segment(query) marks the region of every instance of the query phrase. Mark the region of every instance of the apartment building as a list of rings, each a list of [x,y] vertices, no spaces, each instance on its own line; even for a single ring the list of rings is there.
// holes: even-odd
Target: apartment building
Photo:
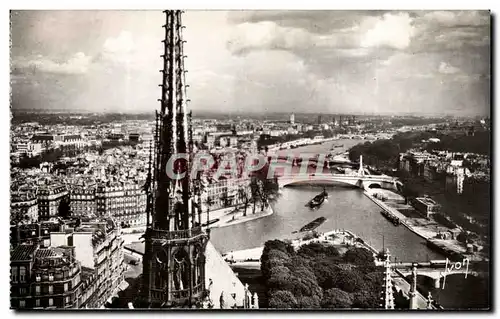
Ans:
[[[97,212],[96,199],[96,189],[95,185],[90,185],[86,186],[76,186],[72,187],[69,193],[70,199],[70,207],[73,216],[96,216]]]
[[[10,214],[11,218],[11,222],[21,222],[19,221],[28,222],[38,222],[38,203],[36,195],[34,192],[26,191],[28,192],[11,192]]]
[[[34,244],[39,245],[42,247],[50,247],[50,233],[62,231],[64,225],[64,221],[58,219],[54,219],[49,221],[44,221],[32,223],[20,223],[15,225],[11,225],[10,230],[10,240],[11,248],[14,248],[21,244]]]
[[[69,194],[67,188],[63,185],[44,185],[39,187],[37,192],[38,210],[40,220],[47,220],[58,215],[59,206],[62,200],[69,199]]]
[[[212,210],[235,205],[240,204],[244,201],[240,195],[240,189],[245,190],[249,197],[249,189],[250,179],[234,178],[222,178],[218,180],[213,180],[209,182],[206,188],[206,191],[203,196],[203,201],[206,201],[206,198],[210,198],[212,203],[211,210]]]
[[[85,279],[92,278],[89,282],[90,292],[87,292],[87,299],[83,299],[81,306],[91,308],[101,308],[117,291],[124,278],[125,265],[123,261],[123,240],[121,237],[121,229],[111,218],[88,222],[83,222],[79,225],[75,227],[67,227],[61,232],[54,232],[50,234],[50,238],[51,246],[55,247],[60,246],[74,246],[75,257],[85,269]]]
[[[11,277],[11,307],[16,309],[31,308],[49,309],[66,308],[79,308],[79,299],[81,294],[80,285],[80,276],[81,270],[80,263],[75,259],[73,247],[41,248],[35,244],[23,244],[16,247],[11,253],[10,271]]]
[[[105,217],[111,216],[119,223],[134,226],[146,224],[146,194],[141,185],[137,183],[116,183],[110,186],[101,184],[97,186],[95,198],[96,198],[96,212],[98,216]]]

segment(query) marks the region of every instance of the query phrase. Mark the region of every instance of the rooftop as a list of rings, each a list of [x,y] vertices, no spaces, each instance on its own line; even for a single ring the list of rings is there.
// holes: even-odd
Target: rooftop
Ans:
[[[41,248],[37,250],[36,249],[35,256],[37,258],[43,258],[59,256],[51,249],[49,248]]]
[[[30,260],[32,259],[34,254],[37,249],[37,245],[33,245],[21,244],[22,245],[18,245],[15,249],[11,251],[11,262],[14,261],[23,261]]]

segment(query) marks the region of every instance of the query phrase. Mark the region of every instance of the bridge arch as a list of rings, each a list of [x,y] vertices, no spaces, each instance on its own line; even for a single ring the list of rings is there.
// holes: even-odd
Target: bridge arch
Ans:
[[[424,284],[426,283],[433,283],[434,288],[442,288],[446,277],[459,276],[463,278],[466,274],[462,271],[446,273],[444,269],[441,271],[427,271],[417,272],[417,280]],[[412,280],[412,274],[406,272],[405,277],[410,283]],[[467,276],[475,276],[478,274],[474,272],[470,272]]]
[[[323,186],[332,185],[348,185],[364,189],[368,188],[371,185],[377,185],[381,188],[387,187],[389,188],[394,187],[393,178],[386,176],[366,176],[352,175],[330,174],[297,174],[299,175],[278,176],[278,184],[282,187],[289,185],[325,185]]]
[[[301,180],[295,179],[291,179],[289,180],[285,180],[279,181],[279,183],[282,187],[305,186],[340,186],[338,185],[349,187],[359,187],[359,185],[353,183],[348,181],[343,181],[327,179],[313,179]]]

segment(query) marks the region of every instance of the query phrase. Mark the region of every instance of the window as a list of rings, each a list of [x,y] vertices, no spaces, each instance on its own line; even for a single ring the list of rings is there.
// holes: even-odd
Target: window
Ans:
[[[11,270],[11,278],[12,282],[17,282],[18,280],[17,273],[18,267],[12,267]]]
[[[36,295],[39,295],[40,293],[40,286],[35,286],[35,291]]]
[[[49,281],[53,281],[54,279],[53,275],[51,272],[49,275]]]
[[[19,308],[25,308],[26,304],[25,305],[25,300],[20,300],[19,303]]]
[[[36,307],[40,307],[40,299],[36,299],[35,301],[35,305]]]
[[[48,288],[49,295],[50,294],[54,293],[53,292],[53,287],[51,284]]]
[[[48,302],[49,306],[53,306],[53,299],[51,298],[49,298]]]
[[[68,283],[64,283],[64,291],[65,293],[68,289]]]
[[[26,276],[26,267],[24,266],[20,266],[20,270],[19,281],[21,282],[25,282]]]
[[[26,294],[26,288],[23,287],[19,289],[19,292],[21,296],[27,295]]]
[[[66,299],[66,304],[68,304],[72,301],[71,300],[70,296],[67,296]]]
[[[41,279],[40,275],[37,275],[36,277],[36,281],[39,282],[41,281]]]

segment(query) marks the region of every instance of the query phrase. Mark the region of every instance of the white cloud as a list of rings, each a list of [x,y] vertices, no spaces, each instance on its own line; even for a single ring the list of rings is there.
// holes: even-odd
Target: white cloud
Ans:
[[[449,64],[445,62],[441,62],[438,69],[439,73],[444,74],[454,74],[460,72],[460,69]]]
[[[107,39],[104,43],[103,47],[105,52],[112,53],[127,53],[131,52],[134,46],[134,41],[131,33],[127,31],[122,31],[118,37],[111,37]]]
[[[312,44],[312,36],[305,29],[282,27],[273,22],[265,21],[264,22],[254,23],[244,23],[237,26],[232,33],[229,41],[228,42],[228,48],[234,52],[241,52],[246,50],[271,49],[283,49],[304,48]]]
[[[38,71],[50,73],[63,74],[82,74],[87,73],[91,62],[91,57],[86,55],[82,52],[77,52],[70,58],[65,62],[59,63],[43,57],[41,55],[37,55],[35,59],[21,59],[17,61],[14,61],[14,67],[29,68],[36,72]]]
[[[106,59],[115,62],[124,63],[128,63],[132,60],[131,56],[134,52],[135,47],[135,43],[131,32],[126,31],[122,31],[117,37],[113,37],[107,38],[103,45],[102,56]]]
[[[414,34],[412,23],[412,18],[406,13],[395,14],[387,13],[376,20],[373,27],[366,32],[361,42],[361,47],[374,47],[385,46],[397,49],[404,49],[408,47]]]
[[[425,13],[422,17],[424,21],[432,23],[441,26],[449,27],[460,26],[474,26],[487,25],[490,21],[490,17],[488,11],[433,11]]]

